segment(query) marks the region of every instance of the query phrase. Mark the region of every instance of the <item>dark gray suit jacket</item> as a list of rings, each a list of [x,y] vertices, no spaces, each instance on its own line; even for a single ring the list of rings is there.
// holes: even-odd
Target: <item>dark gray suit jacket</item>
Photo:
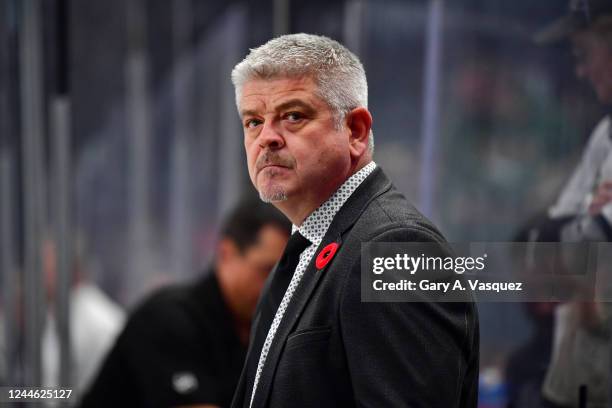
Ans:
[[[392,185],[381,169],[377,168],[363,182],[339,211],[297,288],[273,341],[255,396],[253,407],[361,407],[382,408],[391,407],[434,408],[477,407],[477,396],[479,338],[476,308],[473,303],[361,303],[360,252],[362,242],[445,242],[441,235]],[[232,404],[233,408],[249,407],[254,370],[246,361]],[[252,361],[256,361],[261,351],[261,342],[270,327],[259,323],[262,308],[268,295],[265,288],[254,320],[251,339],[255,339],[248,351]],[[320,250],[333,241],[341,244],[333,259],[320,271],[315,268],[315,259]]]

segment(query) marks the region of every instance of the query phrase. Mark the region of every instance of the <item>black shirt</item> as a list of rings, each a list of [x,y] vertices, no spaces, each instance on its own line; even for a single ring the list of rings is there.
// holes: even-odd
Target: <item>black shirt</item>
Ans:
[[[167,407],[194,404],[214,404],[223,407],[229,406],[245,359],[246,349],[241,343],[232,324],[232,317],[222,297],[215,274],[211,273],[194,284],[165,288],[155,293],[142,303],[131,315],[123,331],[107,357],[96,379],[82,400],[81,407],[107,407],[120,406],[143,407]]]

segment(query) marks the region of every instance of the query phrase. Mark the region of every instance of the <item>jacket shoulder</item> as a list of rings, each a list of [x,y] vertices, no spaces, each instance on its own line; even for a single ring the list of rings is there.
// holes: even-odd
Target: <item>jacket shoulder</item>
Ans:
[[[396,241],[427,242],[447,242],[440,231],[407,200],[396,188],[392,187],[391,189],[372,200],[364,210],[361,216],[355,224],[351,232],[357,235],[361,242],[374,241],[383,241],[387,240]]]

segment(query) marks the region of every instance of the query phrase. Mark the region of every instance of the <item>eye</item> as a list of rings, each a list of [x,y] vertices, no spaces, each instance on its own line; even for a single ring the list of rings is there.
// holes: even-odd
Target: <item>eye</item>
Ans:
[[[244,127],[248,129],[254,128],[260,124],[262,123],[262,121],[258,119],[247,119],[244,123]]]
[[[304,116],[302,113],[298,112],[290,112],[285,115],[285,119],[286,119],[291,122],[298,122],[304,118]]]

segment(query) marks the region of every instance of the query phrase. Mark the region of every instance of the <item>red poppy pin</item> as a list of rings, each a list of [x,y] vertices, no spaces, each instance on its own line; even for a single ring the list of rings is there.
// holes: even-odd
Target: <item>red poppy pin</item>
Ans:
[[[324,268],[334,256],[340,244],[334,242],[324,247],[322,251],[318,255],[316,259],[316,267],[320,270]]]

